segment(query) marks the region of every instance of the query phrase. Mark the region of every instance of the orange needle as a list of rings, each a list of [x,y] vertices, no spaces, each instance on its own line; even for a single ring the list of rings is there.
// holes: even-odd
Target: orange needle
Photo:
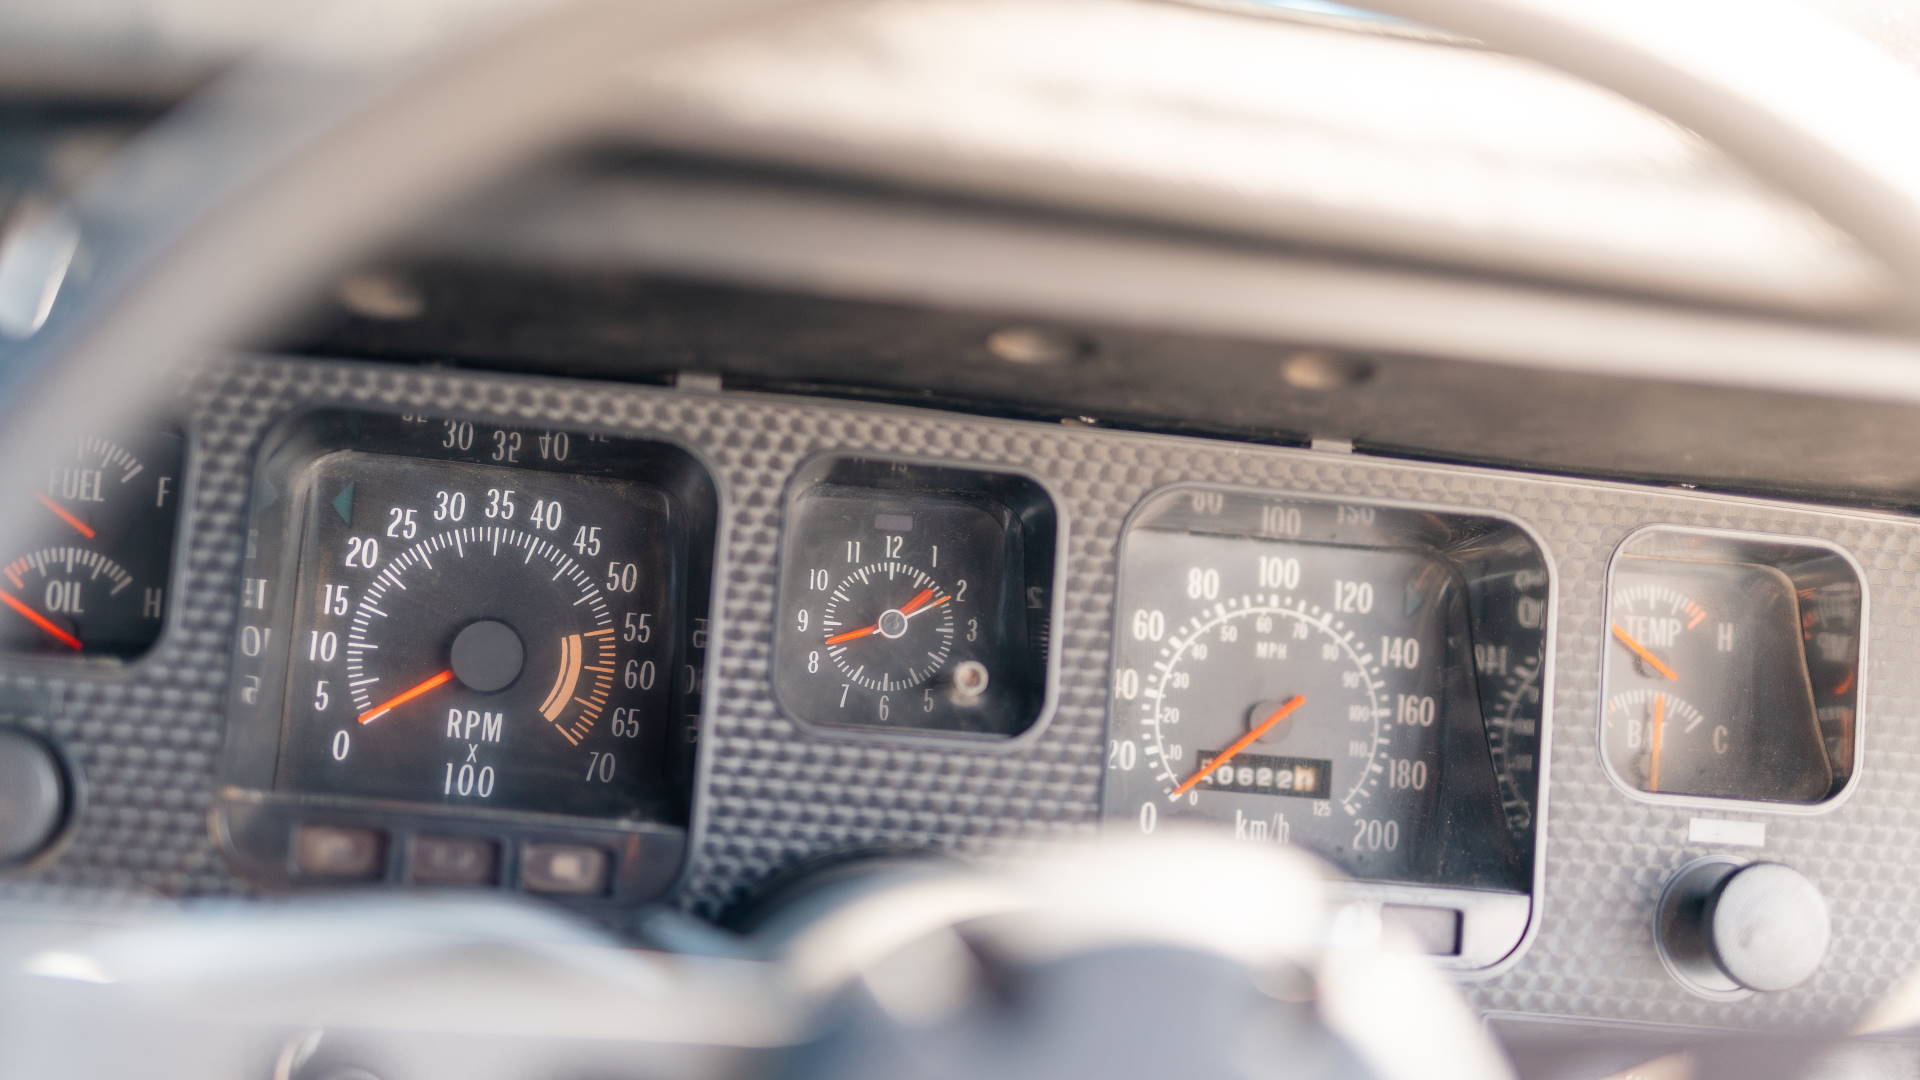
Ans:
[[[1649,792],[1658,792],[1660,781],[1660,764],[1663,745],[1664,714],[1665,698],[1664,694],[1657,694],[1654,698],[1650,745]]]
[[[877,632],[879,626],[875,624],[829,637],[825,640],[825,645],[835,645],[865,637]]]
[[[949,599],[943,596],[933,602],[935,590],[930,588],[922,591],[898,610],[900,614],[910,618],[917,612],[924,608],[938,607]],[[827,638],[823,644],[830,645],[839,644],[868,636],[878,632],[880,625],[876,624],[841,633]]]
[[[397,707],[406,703],[446,683],[454,678],[453,670],[449,669],[436,674],[359,715],[358,721],[364,725]]]
[[[96,539],[96,531],[44,493],[35,492],[35,496],[42,505],[81,534],[85,539]]]
[[[0,593],[0,600],[47,634],[75,651],[83,651],[83,644],[78,638],[59,627],[45,616],[34,610],[24,602],[9,594]]]
[[[1304,704],[1304,696],[1297,695],[1283,704],[1217,756],[1206,767],[1177,787],[1172,794],[1173,799],[1183,795],[1202,782],[1217,769],[1239,754],[1255,741]]]
[[[1611,633],[1633,653],[1648,664],[1657,672],[1671,681],[1678,681],[1678,675],[1643,645],[1626,633],[1620,625],[1616,623],[1611,626]]]

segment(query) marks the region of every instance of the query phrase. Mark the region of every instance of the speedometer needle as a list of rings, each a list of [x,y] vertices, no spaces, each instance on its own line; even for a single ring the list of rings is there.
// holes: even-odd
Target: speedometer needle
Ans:
[[[45,616],[11,594],[0,593],[0,600],[45,633],[75,651],[82,651],[85,647],[79,639],[61,628]]]
[[[1645,662],[1658,673],[1671,681],[1678,681],[1679,677],[1675,671],[1656,657],[1652,652],[1626,632],[1617,622],[1610,627],[1612,635],[1634,654]]]
[[[1236,756],[1303,705],[1305,698],[1300,695],[1296,695],[1279,707],[1218,755],[1204,768],[1176,788],[1170,797],[1178,798],[1202,782],[1216,770]]]
[[[907,619],[911,619],[917,612],[934,608],[946,603],[949,598],[941,595],[936,601],[934,589],[928,588],[923,590],[907,603],[898,609],[898,613]],[[880,622],[825,638],[825,645],[835,645],[865,637],[880,632]]]
[[[436,674],[359,715],[358,722],[364,725],[376,719],[395,708],[427,693],[453,679],[455,674],[450,668]]]

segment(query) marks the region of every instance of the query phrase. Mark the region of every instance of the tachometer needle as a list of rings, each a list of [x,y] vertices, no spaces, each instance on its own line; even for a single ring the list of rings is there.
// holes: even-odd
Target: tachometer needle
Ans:
[[[1653,701],[1653,710],[1650,740],[1650,757],[1648,791],[1658,793],[1660,784],[1660,766],[1663,747],[1665,694],[1655,694]]]
[[[1304,696],[1297,695],[1284,703],[1218,755],[1204,768],[1176,788],[1172,794],[1172,798],[1178,798],[1202,782],[1216,770],[1240,753],[1304,704]]]
[[[947,602],[950,597],[940,596],[935,600],[935,590],[929,587],[918,594],[906,604],[897,610],[899,614],[910,620],[915,614],[923,610],[931,610]],[[880,622],[825,638],[825,645],[835,645],[872,635],[880,631]]]
[[[63,629],[19,599],[7,593],[0,593],[0,600],[45,633],[75,651],[82,651],[84,647],[82,642],[76,637]]]
[[[1678,681],[1678,675],[1667,665],[1660,660],[1648,649],[1628,634],[1619,624],[1615,623],[1610,627],[1612,635],[1638,657],[1644,661],[1658,673],[1671,681]]]
[[[454,672],[449,668],[434,675],[359,715],[358,720],[361,724],[366,724],[392,710],[454,679]]]
[[[44,493],[35,492],[35,497],[41,504],[64,522],[76,530],[86,539],[96,539],[96,531]]]

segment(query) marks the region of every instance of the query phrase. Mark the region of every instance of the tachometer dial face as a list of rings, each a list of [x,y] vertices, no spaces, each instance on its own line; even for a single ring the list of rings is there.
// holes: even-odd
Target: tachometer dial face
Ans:
[[[807,723],[833,727],[975,735],[1011,735],[1032,724],[1045,695],[1044,669],[1051,582],[1030,579],[1025,548],[1034,541],[1010,506],[989,496],[825,485],[804,490],[791,501],[783,561],[780,622],[776,638],[774,684],[784,709]]]
[[[507,809],[613,816],[637,813],[664,760],[676,665],[676,588],[665,546],[664,503],[647,489],[587,478],[341,452],[321,459],[309,473],[308,526],[290,680],[282,784],[306,790]]]
[[[172,432],[155,432],[129,445],[99,436],[82,437],[46,468],[42,485],[13,499],[40,523],[43,543],[0,561],[0,647],[10,652],[61,655],[96,654],[128,658],[144,653],[158,637],[163,621],[177,507],[182,439]]]
[[[1618,559],[1611,574],[1602,743],[1615,778],[1646,794],[1700,796],[1800,803],[1820,801],[1834,788],[1836,775],[1823,740],[1801,632],[1800,601],[1790,576],[1774,566],[1732,561],[1626,556]]]

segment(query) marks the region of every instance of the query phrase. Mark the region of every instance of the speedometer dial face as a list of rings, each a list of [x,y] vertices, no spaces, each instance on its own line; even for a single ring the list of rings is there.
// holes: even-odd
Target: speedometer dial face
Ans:
[[[1122,540],[1103,809],[1111,827],[1151,833],[1178,821],[1211,824],[1248,843],[1290,843],[1312,850],[1362,881],[1513,893],[1531,889],[1537,796],[1537,749],[1548,703],[1550,575],[1539,544],[1516,522],[1487,515],[1200,487],[1174,487],[1153,495],[1136,512]],[[1514,923],[1502,923],[1488,934],[1515,934]]]
[[[1230,828],[1238,838],[1305,844],[1360,877],[1415,880],[1418,855],[1429,850],[1444,765],[1439,723],[1444,665],[1455,650],[1460,601],[1446,567],[1421,553],[1147,532],[1130,538],[1127,565],[1133,589],[1125,601],[1116,691],[1129,704],[1118,711],[1106,798],[1110,813],[1128,815],[1145,832],[1174,817],[1208,819]]]
[[[303,791],[427,801],[480,809],[514,809],[601,816],[637,813],[665,761],[676,661],[673,643],[677,589],[667,551],[664,500],[644,485],[343,451],[320,459],[308,473],[307,519],[280,784]]]

